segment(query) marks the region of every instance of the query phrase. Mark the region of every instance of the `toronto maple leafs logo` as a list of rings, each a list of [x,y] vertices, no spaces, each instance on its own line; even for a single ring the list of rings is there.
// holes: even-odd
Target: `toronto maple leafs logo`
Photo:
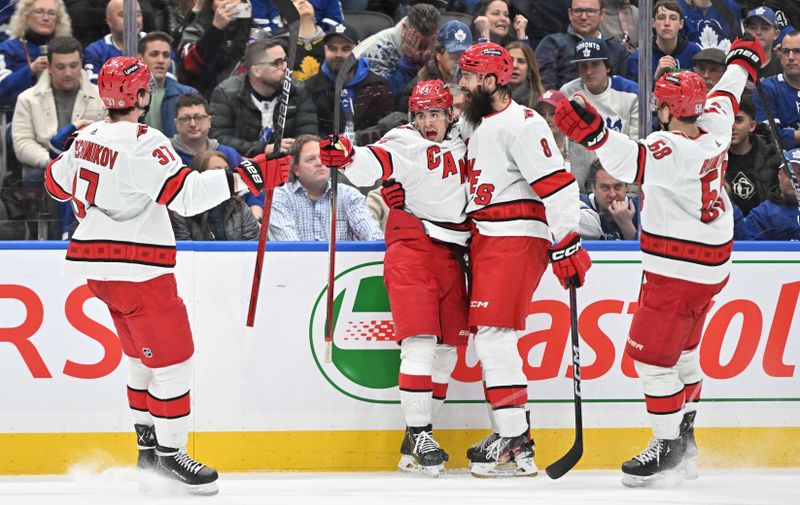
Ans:
[[[730,48],[731,41],[722,36],[723,31],[719,22],[712,19],[702,20],[698,23],[699,38],[698,42],[701,48],[718,48],[727,53]]]
[[[607,127],[618,132],[622,132],[623,130],[623,124],[621,118],[617,118],[615,122],[612,118],[606,116],[605,120]]]
[[[766,13],[766,11],[764,7],[759,7],[755,9],[755,14],[758,15],[762,15]]]
[[[589,48],[585,48],[583,51],[583,55],[586,59],[587,58],[591,55],[591,51]]]
[[[336,33],[341,34],[345,32],[346,28],[346,26],[342,24],[339,24],[335,26],[335,29]]]
[[[454,37],[458,42],[464,42],[466,39],[466,33],[464,30],[460,29],[455,32]]]

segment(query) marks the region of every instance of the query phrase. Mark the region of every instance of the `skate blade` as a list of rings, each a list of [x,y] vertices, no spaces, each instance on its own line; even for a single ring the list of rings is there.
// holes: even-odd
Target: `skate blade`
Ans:
[[[204,484],[196,485],[185,485],[186,490],[191,494],[195,495],[210,496],[216,495],[219,491],[218,486],[216,481]]]
[[[666,488],[677,487],[685,480],[686,476],[684,468],[675,468],[677,469],[666,470],[650,476],[640,476],[624,474],[622,480],[622,484],[627,487],[634,488],[648,487],[659,488]]]
[[[480,478],[532,477],[538,476],[538,469],[533,461],[533,458],[524,458],[517,462],[509,462],[500,464],[488,463],[472,463],[470,466],[470,472],[473,477]]]
[[[420,465],[412,455],[403,455],[398,465],[398,469],[405,472],[420,475],[427,477],[436,478],[444,473],[444,464],[429,466]]]

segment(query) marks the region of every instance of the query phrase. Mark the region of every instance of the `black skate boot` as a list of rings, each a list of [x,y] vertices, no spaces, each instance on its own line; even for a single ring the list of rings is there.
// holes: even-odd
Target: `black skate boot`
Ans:
[[[498,433],[492,432],[487,435],[482,439],[478,442],[469,447],[466,452],[466,455],[470,462],[475,454],[482,451],[485,451],[487,447],[493,443],[500,437]]]
[[[699,472],[697,466],[697,447],[694,434],[694,426],[696,411],[691,411],[684,414],[680,427],[680,435],[683,440],[685,449],[684,457],[686,476],[686,480],[696,480],[699,476]]]
[[[166,477],[183,483],[191,494],[213,495],[218,493],[217,481],[218,475],[216,470],[194,460],[186,453],[185,449],[178,449],[159,446],[156,448],[158,473]]]
[[[501,437],[495,433],[495,440],[482,448],[477,443],[470,457],[470,471],[473,476],[483,478],[525,476],[535,476],[539,473],[534,461],[534,445],[527,432],[515,437]],[[484,441],[492,436],[490,434]]]
[[[154,426],[150,425],[134,424],[137,437],[137,444],[139,451],[137,464],[137,468],[143,470],[155,470],[157,461],[156,452],[157,440]]]
[[[622,484],[628,487],[644,487],[653,485],[658,483],[667,486],[676,486],[684,480],[685,476],[683,461],[685,451],[683,438],[669,439],[662,439],[652,438],[646,449],[638,455],[623,463],[622,468],[623,475]]]
[[[432,436],[432,424],[424,427],[407,427],[401,448],[401,459],[398,465],[398,469],[431,477],[437,477],[444,472],[444,463],[449,459],[449,455],[442,449]]]

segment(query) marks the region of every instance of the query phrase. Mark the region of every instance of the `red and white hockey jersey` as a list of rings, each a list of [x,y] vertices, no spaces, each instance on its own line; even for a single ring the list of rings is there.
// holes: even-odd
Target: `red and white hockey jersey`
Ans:
[[[693,139],[678,132],[656,132],[637,142],[618,132],[610,131],[606,142],[595,151],[603,166],[609,173],[620,180],[642,184],[643,200],[641,211],[643,265],[644,271],[705,284],[717,284],[729,276],[733,234],[733,216],[731,203],[723,186],[732,129],[739,99],[746,83],[746,73],[740,66],[730,65],[718,83],[709,93],[704,112],[696,121],[701,133]]]
[[[142,281],[170,272],[175,264],[176,254],[175,241],[167,209],[189,216],[208,210],[231,196],[226,175],[221,169],[199,173],[185,166],[167,138],[159,131],[142,124],[120,121],[94,123],[81,130],[70,148],[49,164],[46,170],[45,188],[55,198],[62,201],[71,200],[79,223],[67,251],[68,271],[91,279]]]
[[[546,121],[535,111],[510,101],[506,108],[484,118],[469,138],[468,163],[470,170],[470,198],[467,208],[468,215],[472,218],[481,234],[491,236],[528,236],[559,241],[571,232],[578,230],[579,214],[578,188],[574,176],[564,168],[564,161]]]
[[[406,211],[421,219],[427,234],[432,238],[454,244],[465,245],[469,237],[469,229],[465,212],[467,197],[467,183],[468,171],[465,158],[466,148],[457,128],[451,128],[442,142],[438,143],[426,139],[410,124],[391,129],[379,142],[366,147],[356,147],[353,162],[344,170],[347,176],[355,185],[370,186],[378,179],[385,180],[392,178],[401,183],[405,191]]]

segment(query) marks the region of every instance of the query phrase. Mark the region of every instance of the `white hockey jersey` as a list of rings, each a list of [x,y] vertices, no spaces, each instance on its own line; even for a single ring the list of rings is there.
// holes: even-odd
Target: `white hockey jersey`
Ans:
[[[468,163],[470,171],[468,214],[481,234],[491,236],[528,236],[559,241],[572,232],[578,230],[579,214],[578,188],[574,176],[564,168],[564,161],[546,121],[535,111],[511,101],[505,109],[485,117],[469,138]]]
[[[428,235],[437,240],[465,246],[470,235],[466,215],[468,167],[465,160],[466,146],[455,127],[451,128],[442,142],[438,143],[426,139],[411,125],[404,125],[393,129],[376,143],[366,147],[354,147],[355,153],[353,161],[345,170],[347,176],[355,185],[370,186],[378,179],[385,180],[392,178],[401,183],[405,191],[406,210],[420,219]]]
[[[45,185],[50,195],[61,201],[72,200],[79,225],[67,249],[68,271],[91,279],[142,281],[170,272],[175,265],[176,254],[175,241],[167,209],[189,216],[208,210],[231,196],[226,174],[221,169],[199,173],[185,166],[167,138],[159,131],[142,124],[121,121],[117,122],[96,122],[82,129],[70,148],[47,166]]]
[[[618,132],[610,131],[607,140],[596,152],[604,168],[613,176],[626,182],[642,184],[643,199],[641,209],[642,233],[640,237],[644,271],[705,284],[717,284],[729,276],[733,236],[733,216],[731,203],[723,186],[732,129],[739,99],[746,83],[746,73],[740,66],[730,65],[716,86],[711,90],[703,113],[696,122],[701,132],[696,138],[689,138],[678,132],[656,132],[637,142]]]

